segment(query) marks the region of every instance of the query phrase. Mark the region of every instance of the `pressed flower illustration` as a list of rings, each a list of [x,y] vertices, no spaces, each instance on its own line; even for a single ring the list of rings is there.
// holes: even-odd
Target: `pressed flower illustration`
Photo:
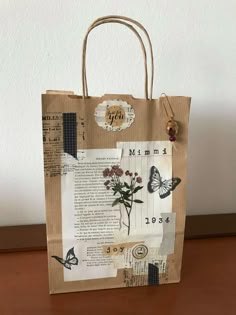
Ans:
[[[143,201],[138,199],[134,199],[134,194],[135,194],[144,187],[137,184],[142,184],[142,179],[137,172],[131,173],[128,169],[125,173],[125,176],[127,176],[127,181],[125,181],[121,178],[124,172],[118,165],[114,165],[110,168],[106,168],[103,172],[103,176],[108,179],[104,183],[107,190],[113,189],[114,193],[113,194],[117,198],[113,201],[112,206],[114,206],[120,203],[124,206],[126,211],[127,217],[127,223],[123,222],[123,226],[124,224],[127,228],[129,236],[130,233],[130,217],[134,202],[135,203],[143,203]]]

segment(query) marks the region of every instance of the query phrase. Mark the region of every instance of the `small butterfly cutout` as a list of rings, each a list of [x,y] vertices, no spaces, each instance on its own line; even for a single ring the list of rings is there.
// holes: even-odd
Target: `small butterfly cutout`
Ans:
[[[179,178],[174,178],[166,180],[162,180],[162,179],[158,170],[155,166],[152,166],[150,170],[150,176],[147,188],[150,193],[152,193],[158,190],[159,190],[159,195],[161,199],[163,199],[170,195],[171,191],[173,191],[176,187],[181,181],[181,179]]]
[[[72,248],[67,252],[67,253],[65,261],[64,259],[57,256],[52,256],[50,257],[54,258],[66,268],[71,270],[71,266],[74,265],[78,265],[78,259],[75,255],[74,251],[74,247]]]

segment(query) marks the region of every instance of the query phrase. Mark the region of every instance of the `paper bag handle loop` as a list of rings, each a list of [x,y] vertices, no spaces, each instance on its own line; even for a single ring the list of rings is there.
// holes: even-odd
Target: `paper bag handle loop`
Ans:
[[[150,52],[151,64],[150,62],[151,68],[151,74],[150,87],[150,91],[149,96],[151,100],[152,98],[153,91],[154,77],[154,60],[152,44],[150,37],[147,31],[143,25],[139,22],[129,17],[118,15],[107,15],[109,16],[104,16],[97,19],[91,24],[93,25],[97,23],[97,22],[109,19],[116,19],[120,20],[127,21],[134,24],[135,25],[144,32],[144,35],[146,36],[148,43]],[[148,83],[148,76],[147,78],[147,85]]]
[[[149,98],[152,99],[153,86],[154,74],[154,68],[153,53],[151,41],[149,36],[145,28],[138,22],[134,20],[127,17],[121,16],[111,15],[113,16],[108,16],[102,17],[94,21],[90,26],[85,36],[83,43],[82,66],[82,79],[83,93],[83,97],[88,97],[88,90],[86,72],[86,54],[87,42],[88,36],[92,29],[102,24],[109,23],[117,23],[122,24],[126,26],[134,32],[134,33],[138,38],[140,42],[142,49],[144,57],[145,75],[145,96],[147,100],[148,98],[148,79],[147,62],[146,49],[140,35],[135,28],[131,25],[124,21],[128,21],[134,24],[140,28],[145,34],[147,38],[149,44],[151,59],[151,78],[150,91]]]
[[[145,76],[145,96],[147,100],[148,98],[148,80],[147,65],[146,50],[141,37],[140,36],[133,26],[123,21],[115,19],[108,19],[95,23],[93,23],[89,28],[85,36],[83,44],[82,68],[82,77],[83,93],[83,97],[88,97],[88,88],[87,84],[86,67],[86,55],[87,41],[89,33],[96,27],[103,24],[110,23],[115,23],[122,24],[126,26],[132,30],[138,38],[140,42],[144,56]]]

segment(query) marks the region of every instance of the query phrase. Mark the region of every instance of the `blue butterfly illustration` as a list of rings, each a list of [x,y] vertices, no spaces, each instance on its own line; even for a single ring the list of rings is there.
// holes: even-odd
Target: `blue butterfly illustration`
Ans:
[[[176,187],[181,181],[181,179],[179,178],[174,178],[166,180],[162,180],[162,178],[158,170],[155,166],[152,166],[150,170],[150,176],[147,188],[150,193],[152,193],[158,190],[159,190],[159,195],[161,199],[163,199],[170,195],[171,191],[173,191]]]
[[[76,257],[74,252],[74,248],[75,247],[71,248],[67,253],[65,261],[64,259],[57,256],[52,256],[50,257],[54,258],[66,268],[71,270],[71,266],[74,265],[78,265],[78,261],[79,261],[77,257]]]

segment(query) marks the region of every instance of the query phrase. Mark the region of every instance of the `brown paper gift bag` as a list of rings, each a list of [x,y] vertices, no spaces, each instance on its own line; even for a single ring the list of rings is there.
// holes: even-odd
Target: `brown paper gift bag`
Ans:
[[[190,105],[190,97],[164,95],[157,99],[152,99],[153,77],[153,55],[151,42],[147,32],[141,24],[129,18],[120,16],[108,16],[97,19],[89,28],[83,43],[83,61],[82,74],[83,96],[63,91],[50,91],[42,95],[44,157],[49,278],[50,293],[54,293],[161,284],[179,282],[180,276],[184,234],[186,199],[186,169],[188,124]],[[101,97],[88,96],[85,60],[88,35],[96,27],[105,23],[119,23],[129,28],[137,37],[140,42],[144,56],[145,76],[145,99],[134,98],[130,95],[107,94]],[[148,94],[148,78],[146,49],[138,30],[142,31],[147,38],[151,54],[151,69],[150,90]]]

